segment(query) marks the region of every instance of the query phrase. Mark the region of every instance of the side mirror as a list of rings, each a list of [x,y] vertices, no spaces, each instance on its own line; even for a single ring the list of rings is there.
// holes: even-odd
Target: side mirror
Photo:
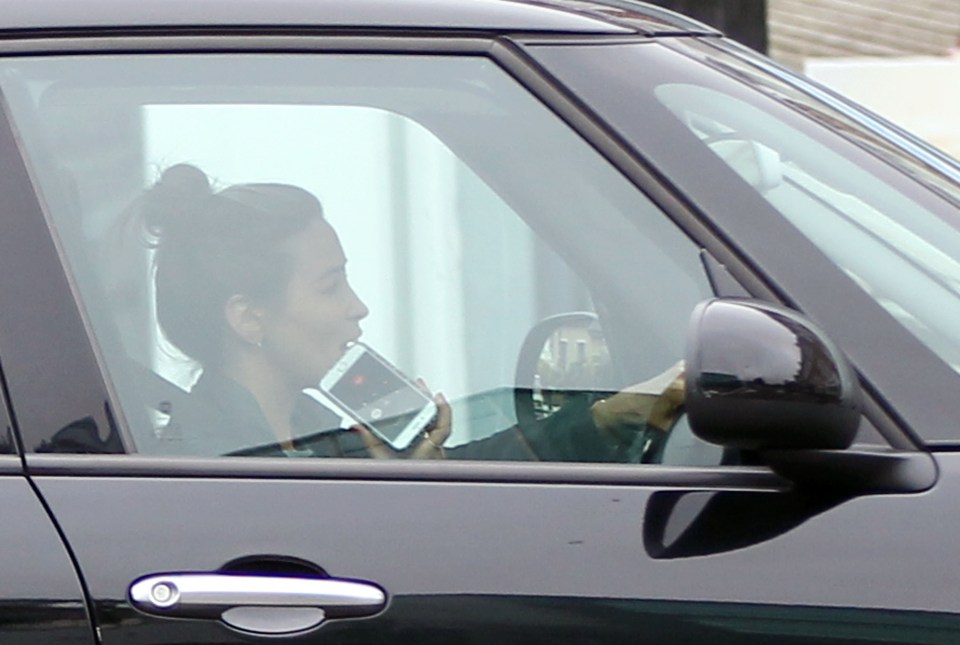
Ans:
[[[691,429],[701,439],[727,447],[755,451],[762,462],[797,485],[839,496],[889,492],[914,492],[928,489],[937,480],[937,467],[929,452],[876,448],[850,449],[861,419],[861,396],[857,377],[841,352],[819,328],[799,314],[779,306],[746,299],[712,299],[698,305],[691,316],[686,359],[686,407]]]
[[[744,299],[712,299],[699,304],[691,315],[686,358],[686,405],[692,431],[703,440],[729,447],[754,450],[775,449],[845,449],[852,443],[858,428],[861,410],[861,397],[857,378],[845,358],[824,333],[797,313],[775,305]]]

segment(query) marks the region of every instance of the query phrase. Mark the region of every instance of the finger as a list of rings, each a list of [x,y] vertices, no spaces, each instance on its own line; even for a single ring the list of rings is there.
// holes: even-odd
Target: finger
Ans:
[[[684,401],[684,394],[681,388],[678,393],[676,390],[666,392],[657,402],[651,411],[650,416],[647,421],[647,426],[669,432],[682,414]]]
[[[375,435],[365,425],[358,424],[351,427],[351,430],[359,434],[370,456],[374,458],[385,459],[395,458],[394,453]]]
[[[670,384],[662,396],[676,406],[682,405],[685,401],[685,379],[682,373],[681,375]]]
[[[430,437],[435,443],[442,444],[450,435],[452,431],[452,411],[448,401],[442,393],[439,393],[434,396],[434,401],[437,406],[437,417],[435,425],[430,431]]]
[[[443,444],[452,432],[452,414],[449,404],[443,395],[439,393],[433,397],[437,408],[437,414],[433,425],[425,431],[424,438],[410,456],[414,459],[441,459],[445,457]]]
[[[429,398],[433,396],[429,389],[428,385],[422,377],[418,377],[415,379],[415,383],[419,390]]]
[[[409,458],[414,459],[444,459],[444,454],[442,447],[438,448],[435,442],[431,439],[424,437],[413,452],[410,454]]]

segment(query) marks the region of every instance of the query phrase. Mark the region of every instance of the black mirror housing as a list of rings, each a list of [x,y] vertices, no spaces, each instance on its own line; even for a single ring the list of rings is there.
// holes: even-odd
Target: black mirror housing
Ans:
[[[861,396],[857,377],[844,356],[822,331],[798,313],[779,306],[748,299],[712,299],[699,304],[691,315],[686,355],[686,406],[692,431],[703,440],[729,447],[754,450],[835,450],[849,447],[855,437],[861,415]]]

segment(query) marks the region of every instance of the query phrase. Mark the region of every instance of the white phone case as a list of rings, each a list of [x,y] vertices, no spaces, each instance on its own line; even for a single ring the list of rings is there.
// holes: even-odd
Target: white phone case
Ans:
[[[368,427],[379,438],[396,450],[404,450],[427,427],[437,414],[437,405],[412,382],[388,361],[367,346],[361,343],[353,343],[335,366],[324,376],[319,385],[322,393],[352,418]],[[392,420],[379,417],[378,408],[365,411],[355,409],[339,397],[335,391],[338,385],[350,372],[360,359],[366,356],[372,358],[382,373],[393,379],[398,386],[414,393],[422,400],[423,405],[417,413],[400,429],[393,428],[388,431],[381,425]]]

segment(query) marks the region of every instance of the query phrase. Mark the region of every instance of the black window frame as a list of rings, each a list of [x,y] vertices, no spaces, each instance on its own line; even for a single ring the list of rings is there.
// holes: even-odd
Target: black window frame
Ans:
[[[20,203],[23,216],[11,224],[16,234],[0,238],[0,302],[8,295],[25,294],[40,288],[43,298],[26,298],[22,307],[0,309],[0,356],[11,387],[11,399],[18,414],[16,425],[25,446],[24,462],[31,473],[88,475],[334,478],[392,480],[649,484],[668,487],[697,485],[702,486],[784,488],[786,482],[764,467],[726,466],[714,468],[556,463],[490,463],[384,462],[376,460],[328,460],[159,458],[130,455],[43,454],[35,450],[60,428],[48,419],[92,419],[102,434],[124,432],[124,419],[115,417],[116,398],[97,353],[49,225],[38,192],[33,188],[28,163],[16,144],[15,133],[4,107],[0,119],[0,157],[8,168],[0,180],[6,203]],[[364,53],[488,56],[568,124],[656,204],[695,243],[711,252],[755,297],[784,302],[781,292],[717,232],[636,150],[553,79],[515,42],[502,37],[436,33],[413,35],[358,34],[274,35],[150,35],[74,37],[37,42],[25,39],[0,42],[0,56],[21,55],[187,53],[255,52],[260,53]],[[896,447],[915,447],[909,437],[893,432],[887,436]],[[22,334],[39,336],[36,342],[19,343]],[[44,378],[33,378],[39,370]]]

